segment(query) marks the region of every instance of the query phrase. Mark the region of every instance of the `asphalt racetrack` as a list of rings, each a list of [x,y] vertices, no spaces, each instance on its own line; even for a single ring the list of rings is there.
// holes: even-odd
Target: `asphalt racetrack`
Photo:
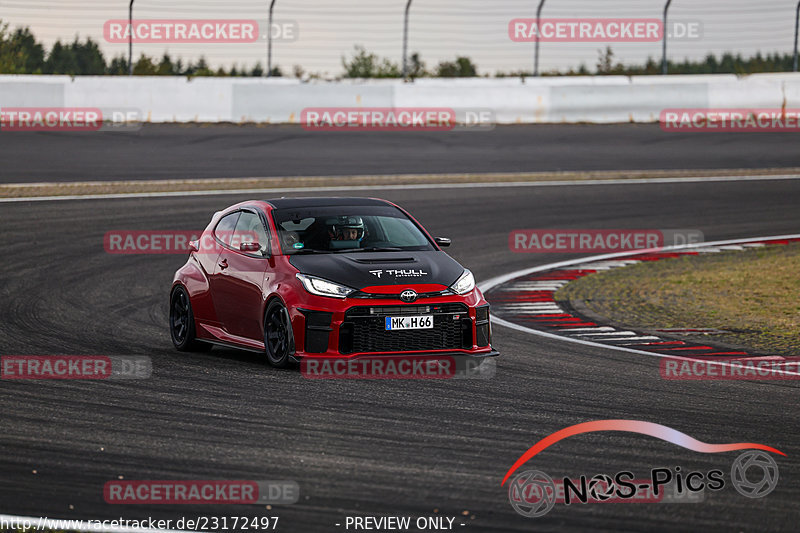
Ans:
[[[454,516],[457,531],[655,530],[792,531],[800,520],[800,420],[797,381],[665,381],[659,376],[659,359],[569,344],[495,326],[493,344],[501,353],[494,378],[486,380],[307,380],[296,370],[280,371],[267,367],[257,354],[217,348],[206,354],[181,354],[172,349],[167,328],[167,296],[173,273],[186,259],[181,255],[108,255],[103,248],[103,233],[112,230],[202,229],[214,211],[247,197],[219,196],[11,203],[0,208],[4,247],[0,283],[0,354],[148,355],[153,361],[153,377],[139,381],[0,381],[0,514],[69,518],[172,518],[206,516],[280,516],[279,531],[343,531],[346,516]],[[279,128],[245,136],[237,130],[184,134],[156,127],[153,139],[87,140],[86,148],[69,136],[2,136],[3,181],[365,173],[539,170],[573,167],[624,168],[680,168],[798,166],[794,136],[726,136],[657,142],[660,132],[644,126],[629,127],[618,140],[580,125],[571,144],[568,127],[531,128],[512,148],[521,158],[496,169],[514,135],[496,132],[493,144],[470,148],[472,142],[408,140],[422,146],[418,160],[408,159],[414,148],[377,135],[363,143],[350,138],[348,151],[330,155],[343,141],[333,138],[305,145],[308,158],[298,162],[303,134]],[[434,234],[453,238],[449,253],[474,272],[479,281],[519,269],[575,257],[562,255],[514,254],[508,248],[509,231],[528,228],[573,228],[700,229],[708,241],[796,233],[800,224],[800,179],[750,181],[359,191],[359,195],[380,196],[406,207]],[[779,486],[764,499],[747,499],[728,486],[695,504],[559,504],[546,516],[532,520],[515,513],[500,482],[515,460],[540,439],[571,424],[600,419],[630,419],[660,423],[709,443],[757,442],[781,449]],[[648,436],[614,432],[576,436],[554,445],[526,465],[556,477],[632,471],[641,478],[657,467],[729,471],[736,453],[700,454]],[[125,480],[180,479],[295,480],[301,488],[300,502],[286,506],[123,506],[104,503],[103,485],[122,476]],[[537,142],[559,147],[540,161],[535,156],[547,150]],[[357,152],[365,157],[359,166],[346,160]],[[239,145],[239,150],[209,149],[215,145]],[[164,134],[181,147],[173,154]]]
[[[52,132],[9,132],[0,134],[0,183],[134,179],[168,179],[287,176],[331,176],[361,174],[550,172],[555,171],[725,169],[798,166],[796,137],[782,133],[686,133],[664,132],[656,124],[626,124],[622,125],[538,125],[500,126],[491,131],[417,132],[307,132],[298,126],[168,125],[147,125],[137,132],[56,133]]]

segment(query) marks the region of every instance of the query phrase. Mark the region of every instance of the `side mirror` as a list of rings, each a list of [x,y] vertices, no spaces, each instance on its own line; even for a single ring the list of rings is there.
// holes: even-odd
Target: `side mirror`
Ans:
[[[260,251],[261,247],[258,242],[245,242],[240,244],[239,249],[244,252],[256,252]]]
[[[442,237],[437,237],[434,239],[437,245],[441,247],[449,247],[451,244],[451,239]]]
[[[199,240],[193,240],[188,242],[188,250],[190,253],[199,251]]]

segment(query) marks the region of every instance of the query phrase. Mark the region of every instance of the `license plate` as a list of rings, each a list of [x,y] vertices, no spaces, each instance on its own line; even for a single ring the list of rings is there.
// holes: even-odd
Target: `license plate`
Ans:
[[[385,330],[402,330],[425,329],[433,329],[433,315],[427,316],[414,316],[392,317],[385,317]]]

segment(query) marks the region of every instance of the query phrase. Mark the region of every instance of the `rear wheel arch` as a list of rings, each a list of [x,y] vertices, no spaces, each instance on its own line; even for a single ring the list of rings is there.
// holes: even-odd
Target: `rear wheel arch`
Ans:
[[[191,296],[188,290],[183,284],[178,282],[174,284],[170,293],[169,304],[169,320],[170,336],[174,346],[179,351],[193,351],[202,352],[211,349],[211,344],[198,340],[196,336],[196,323],[191,302]]]

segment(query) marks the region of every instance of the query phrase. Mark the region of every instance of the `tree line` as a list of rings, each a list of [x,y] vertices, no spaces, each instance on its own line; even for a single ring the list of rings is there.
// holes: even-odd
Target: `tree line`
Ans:
[[[57,40],[48,51],[35,37],[28,27],[12,30],[0,20],[0,74],[128,75],[128,59],[122,54],[107,61],[98,44],[89,37],[82,41],[76,37],[71,43]],[[792,71],[793,54],[758,54],[747,58],[729,53],[718,56],[709,53],[703,60],[668,61],[670,74],[745,74]],[[134,62],[133,75],[196,76],[263,76],[266,72],[259,62],[251,67],[238,66],[211,68],[204,57],[185,62],[166,53],[159,59],[142,54]],[[655,75],[661,73],[661,62],[650,58],[642,65],[625,65],[616,60],[611,46],[598,51],[598,60],[592,72],[584,64],[576,69],[558,70],[542,73],[547,76],[608,75]],[[341,58],[345,78],[402,78],[402,68],[400,63],[367,51],[363,46],[356,46],[350,58]],[[451,61],[442,61],[429,69],[419,53],[412,53],[408,60],[407,73],[410,78],[438,77],[443,78],[479,76],[478,68],[469,57],[460,56]],[[308,73],[299,65],[294,65],[292,74],[298,78],[323,78],[320,74]],[[495,72],[494,77],[531,76],[531,71]],[[272,70],[272,76],[283,76],[280,66]]]
[[[129,74],[128,59],[123,55],[119,55],[107,61],[97,42],[88,37],[82,41],[77,38],[70,43],[55,42],[49,51],[38,41],[28,28],[18,28],[12,31],[0,19],[0,74],[58,74],[75,76],[80,75],[125,75]],[[167,52],[158,60],[142,54],[133,62],[133,75],[198,76],[263,76],[265,72],[260,63],[250,68],[234,66],[227,70],[223,68],[212,69],[203,56],[193,61],[184,62],[181,58],[173,60]],[[280,68],[274,68],[273,75],[281,76]]]

